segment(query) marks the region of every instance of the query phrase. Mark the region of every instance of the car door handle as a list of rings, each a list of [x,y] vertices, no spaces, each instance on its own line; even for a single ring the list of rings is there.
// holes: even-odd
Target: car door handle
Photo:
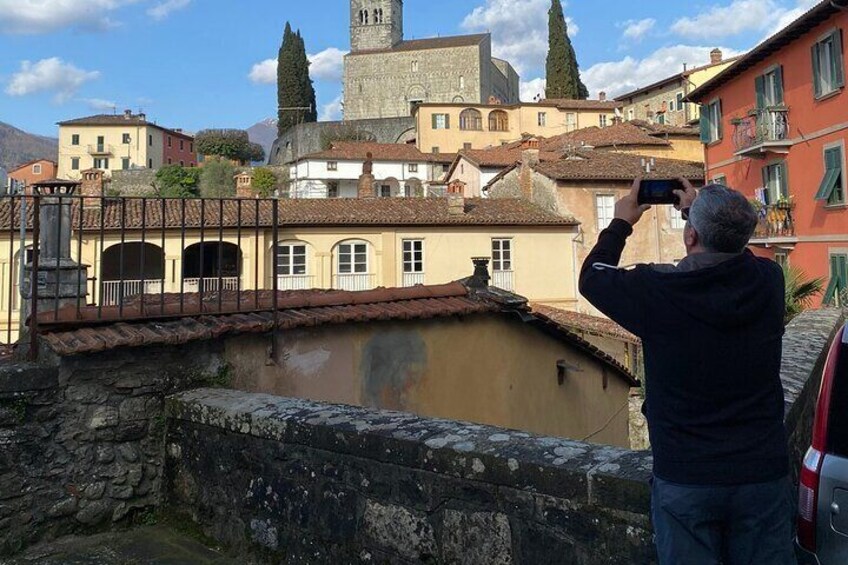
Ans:
[[[841,512],[840,511],[839,505],[835,502],[834,501],[831,505],[831,511],[833,515],[837,515]]]

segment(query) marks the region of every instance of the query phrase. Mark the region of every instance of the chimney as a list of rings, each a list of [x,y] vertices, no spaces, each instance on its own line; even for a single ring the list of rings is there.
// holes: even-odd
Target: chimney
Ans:
[[[132,115],[132,110],[128,109],[125,109],[124,112],[124,118],[127,120],[131,119]]]
[[[142,121],[146,121],[146,114],[143,113],[139,113],[138,116],[138,118]]]
[[[490,257],[477,257],[472,259],[474,267],[474,274],[467,280],[466,284],[470,290],[487,290],[491,279],[488,268],[490,261]]]
[[[464,194],[460,193],[447,193],[448,216],[461,216],[465,214],[465,199]]]
[[[449,183],[447,189],[447,194],[458,194],[464,196],[465,192],[466,183],[458,179],[455,179]]]
[[[598,97],[599,101],[606,101],[607,97],[607,93],[604,91],[600,91]]]
[[[532,149],[539,150],[539,139],[535,137],[530,137],[523,141],[522,146],[525,149]]]
[[[83,206],[89,208],[99,208],[101,205],[101,197],[104,196],[104,174],[102,170],[96,169],[90,169],[82,172],[82,180],[80,190],[80,195],[83,196]]]
[[[714,48],[710,53],[711,64],[717,64],[722,62],[723,58],[723,54],[720,48]]]
[[[534,174],[533,167],[540,162],[540,151],[537,149],[527,149],[521,153],[521,164],[519,172],[519,187],[523,198],[532,201],[533,197],[533,176]]]

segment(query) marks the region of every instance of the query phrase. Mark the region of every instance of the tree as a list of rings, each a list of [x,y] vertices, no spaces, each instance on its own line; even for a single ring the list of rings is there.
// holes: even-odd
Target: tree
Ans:
[[[156,174],[155,186],[159,196],[165,198],[193,198],[198,196],[198,187],[200,179],[201,170],[197,168],[188,168],[177,165],[168,165],[159,169]]]
[[[824,279],[819,278],[813,279],[807,279],[805,274],[801,269],[784,266],[785,292],[785,323],[789,323],[792,319],[810,307],[814,297],[822,293],[824,286]]]
[[[235,167],[230,162],[220,159],[210,159],[204,166],[201,173],[199,187],[200,196],[204,198],[223,198],[235,196],[236,192],[234,177],[236,173]]]
[[[253,187],[261,197],[271,197],[278,186],[278,180],[276,176],[269,168],[262,167],[254,170],[252,183]]]
[[[546,91],[546,99],[587,99],[589,94],[588,90],[580,78],[576,54],[568,36],[567,27],[560,0],[553,0],[549,13],[549,49],[546,67],[547,82]]]
[[[309,62],[306,54],[305,43],[299,32],[293,32],[290,23],[287,22],[281,47],[278,56],[278,133],[281,137],[291,127],[300,123],[317,121],[316,96],[312,80],[309,75]],[[310,110],[292,110],[292,108],[306,108]]]
[[[209,129],[199,132],[195,137],[195,146],[199,154],[207,156],[214,156],[221,157],[241,163],[247,163],[265,161],[265,152],[261,145],[251,142],[247,131],[232,129]]]

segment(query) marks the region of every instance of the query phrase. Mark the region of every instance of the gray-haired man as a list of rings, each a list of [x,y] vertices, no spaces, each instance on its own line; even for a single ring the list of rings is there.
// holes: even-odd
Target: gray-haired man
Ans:
[[[779,375],[782,349],[784,302],[784,282],[781,268],[771,261],[756,257],[746,248],[757,224],[756,213],[743,195],[724,186],[710,185],[697,192],[687,181],[678,195],[683,216],[688,218],[683,237],[688,256],[676,266],[641,265],[631,270],[615,269],[633,227],[649,207],[638,203],[639,180],[629,195],[617,202],[615,218],[586,260],[580,278],[580,291],[589,301],[615,321],[643,339],[647,390],[645,407],[654,458],[652,514],[661,564],[794,564],[792,538],[792,493],[788,477],[788,452],[783,421],[783,391]]]

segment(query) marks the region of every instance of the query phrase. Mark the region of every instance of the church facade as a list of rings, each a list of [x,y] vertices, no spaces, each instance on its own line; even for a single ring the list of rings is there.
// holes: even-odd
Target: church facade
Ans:
[[[417,106],[424,103],[492,103],[513,104],[519,102],[519,76],[508,62],[492,57],[491,35],[484,34],[413,40],[403,40],[403,0],[351,0],[351,50],[345,59],[344,86],[344,120],[410,117]]]

